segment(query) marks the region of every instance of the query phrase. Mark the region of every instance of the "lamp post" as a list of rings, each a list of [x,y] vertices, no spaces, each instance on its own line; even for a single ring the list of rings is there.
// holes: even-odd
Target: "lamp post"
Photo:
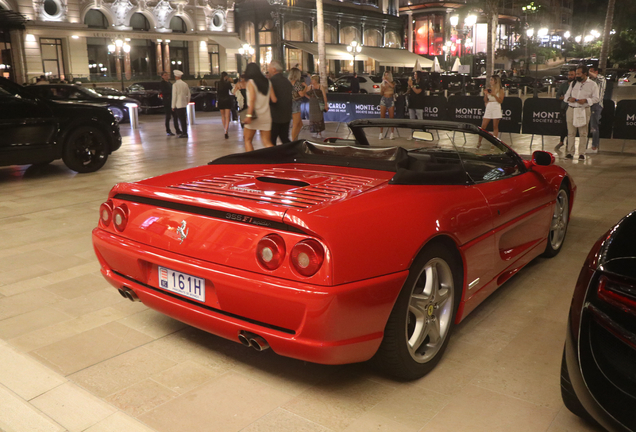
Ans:
[[[114,42],[108,45],[109,52],[116,56],[120,64],[121,87],[121,91],[124,92],[124,83],[125,65],[124,61],[125,55],[129,53],[131,48],[129,44],[124,40],[117,38]]]
[[[353,40],[347,48],[347,51],[353,55],[353,73],[357,72],[356,71],[356,55],[361,52],[361,46],[357,41]]]
[[[253,47],[246,43],[238,50],[240,55],[244,58],[245,66],[247,65],[250,59],[254,54],[255,51]]]

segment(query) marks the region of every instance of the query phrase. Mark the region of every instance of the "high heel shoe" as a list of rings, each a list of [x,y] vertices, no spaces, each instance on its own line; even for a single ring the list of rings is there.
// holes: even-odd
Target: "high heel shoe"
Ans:
[[[228,139],[229,137],[228,133],[225,133],[225,139]]]

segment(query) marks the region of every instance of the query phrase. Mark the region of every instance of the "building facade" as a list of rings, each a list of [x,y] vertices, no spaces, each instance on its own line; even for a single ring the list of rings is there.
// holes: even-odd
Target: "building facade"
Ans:
[[[18,82],[32,82],[42,74],[54,79],[78,79],[94,81],[112,81],[121,79],[132,80],[154,78],[163,71],[183,70],[187,77],[195,78],[219,74],[221,70],[236,70],[238,50],[242,44],[235,30],[234,3],[223,0],[180,0],[174,1],[114,0],[0,0],[0,9],[19,13],[27,19],[22,28],[13,28],[1,32],[4,38],[3,61],[9,58],[12,79]],[[123,40],[131,47],[128,53],[117,47],[112,53],[109,48],[117,38]]]

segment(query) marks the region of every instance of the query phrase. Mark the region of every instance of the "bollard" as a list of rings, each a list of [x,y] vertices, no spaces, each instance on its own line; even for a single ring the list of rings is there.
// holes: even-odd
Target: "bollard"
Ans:
[[[194,126],[196,118],[195,113],[195,104],[194,102],[190,102],[187,107],[187,111],[188,125],[192,126],[193,124]]]
[[[484,90],[482,87],[480,90],[480,96],[482,96],[483,98],[484,94]]]
[[[139,124],[138,117],[138,105],[134,103],[127,103],[126,106],[128,108],[129,120],[131,129],[138,129]]]
[[[448,90],[444,90],[444,95],[447,99],[448,97]]]
[[[507,87],[505,90],[505,97],[508,97],[509,95],[509,90]]]
[[[524,86],[524,96],[528,95],[527,94],[527,86]]]
[[[430,90],[426,90],[426,94],[425,92],[426,96],[430,96]]]

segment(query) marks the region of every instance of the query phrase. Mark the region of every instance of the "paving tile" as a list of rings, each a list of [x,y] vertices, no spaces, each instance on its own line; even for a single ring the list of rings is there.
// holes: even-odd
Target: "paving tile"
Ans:
[[[65,428],[50,419],[19,397],[15,395],[1,385],[0,386],[0,417],[0,430],[10,432],[58,432],[65,431]]]
[[[85,430],[85,432],[153,432],[155,430],[148,427],[124,413],[120,412],[117,412],[96,424]]]
[[[122,319],[118,321],[118,322],[156,339],[176,332],[188,326],[183,323],[151,309],[146,309],[140,312]]]
[[[114,406],[134,417],[136,417],[156,407],[165,403],[179,395],[173,391],[153,380],[146,379],[146,380],[136,383],[105,398],[105,400]]]
[[[5,319],[0,322],[0,338],[9,339],[56,324],[63,321],[67,320],[71,317],[64,313],[50,307],[44,307],[38,310],[35,310]]]
[[[277,408],[240,431],[243,432],[278,432],[283,431],[306,432],[330,432],[331,430],[282,409]]]
[[[218,369],[211,369],[189,360],[178,364],[171,368],[160,372],[152,376],[152,380],[179,394],[185,393],[193,389],[222,374]]]

